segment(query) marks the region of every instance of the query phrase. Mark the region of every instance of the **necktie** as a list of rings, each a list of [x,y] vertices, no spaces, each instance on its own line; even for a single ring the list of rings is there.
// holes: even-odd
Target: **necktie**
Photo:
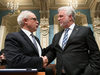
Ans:
[[[38,51],[37,42],[36,44],[35,38],[33,34],[31,34],[34,45]]]
[[[66,45],[68,38],[68,32],[70,28],[66,29],[65,28],[65,32],[64,37],[62,43],[62,49],[64,49]]]

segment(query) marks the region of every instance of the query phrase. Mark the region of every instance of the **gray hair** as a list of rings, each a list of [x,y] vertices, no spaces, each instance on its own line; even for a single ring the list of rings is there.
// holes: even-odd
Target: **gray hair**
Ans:
[[[74,9],[72,7],[64,6],[65,7],[60,7],[58,10],[58,12],[62,10],[65,10],[65,13],[67,16],[72,15],[72,19],[75,23],[75,18],[76,14],[75,16],[76,13]]]
[[[31,11],[25,10],[26,11],[22,11],[17,18],[17,21],[20,26],[23,26],[24,22],[23,19],[25,18],[29,18],[29,17],[32,12]]]

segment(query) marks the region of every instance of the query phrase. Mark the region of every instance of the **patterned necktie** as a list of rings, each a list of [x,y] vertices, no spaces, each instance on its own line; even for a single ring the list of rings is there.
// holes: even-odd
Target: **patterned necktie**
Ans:
[[[33,34],[31,34],[34,45],[38,51],[37,42],[36,44],[35,38]]]
[[[65,28],[65,32],[64,37],[62,43],[62,49],[64,50],[65,47],[68,39],[68,32],[70,28],[66,29]]]

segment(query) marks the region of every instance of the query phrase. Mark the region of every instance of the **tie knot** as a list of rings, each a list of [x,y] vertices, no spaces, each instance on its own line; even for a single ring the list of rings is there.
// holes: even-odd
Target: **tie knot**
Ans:
[[[35,36],[33,34],[29,34],[33,37]]]
[[[66,30],[65,28],[65,32],[68,32],[70,28],[67,28]]]

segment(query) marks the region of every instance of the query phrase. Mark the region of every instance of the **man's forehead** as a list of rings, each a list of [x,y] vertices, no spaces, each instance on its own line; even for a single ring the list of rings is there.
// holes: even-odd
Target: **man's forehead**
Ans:
[[[30,16],[31,17],[37,18],[35,14],[32,13]]]
[[[65,12],[65,10],[63,9],[58,12]]]
[[[63,10],[61,11],[59,11],[58,15],[64,15],[65,13],[65,11]]]

